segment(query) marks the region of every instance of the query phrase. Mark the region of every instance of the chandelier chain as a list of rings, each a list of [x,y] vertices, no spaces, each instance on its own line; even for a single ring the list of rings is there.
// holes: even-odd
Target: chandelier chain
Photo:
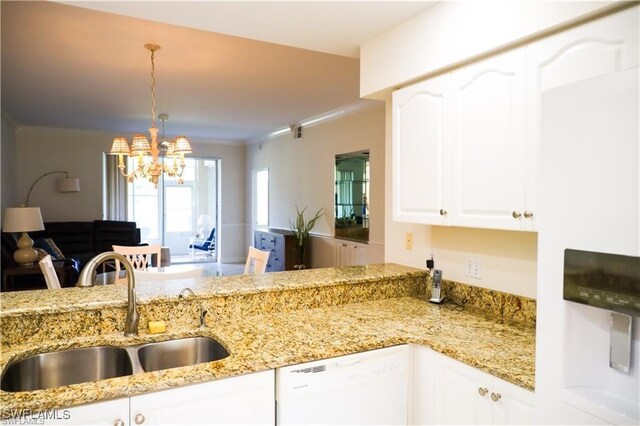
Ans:
[[[155,52],[153,49],[151,52],[151,79],[152,85],[151,83],[152,111],[152,127],[156,128],[155,112],[156,108],[155,97],[155,82],[156,84],[154,72],[155,72],[155,67],[154,60]]]
[[[164,152],[167,158],[173,158],[173,165],[169,166],[158,158],[161,152],[158,146],[157,136],[159,130],[156,126],[155,71],[155,51],[160,49],[159,45],[148,43],[143,46],[151,52],[151,103],[152,127],[148,129],[151,136],[151,145],[143,134],[134,136],[134,142],[130,145],[124,136],[115,137],[109,155],[118,155],[118,168],[123,176],[127,178],[128,182],[133,182],[135,178],[146,178],[157,188],[160,176],[164,173],[168,176],[177,178],[178,185],[184,183],[182,176],[186,165],[184,155],[192,152],[191,147],[186,137],[182,136],[171,142]],[[134,169],[127,173],[124,156],[135,155],[137,159],[137,165],[133,165]],[[165,138],[165,121],[169,116],[162,113],[159,117],[162,121],[162,137]],[[151,161],[145,160],[145,156],[149,156]]]

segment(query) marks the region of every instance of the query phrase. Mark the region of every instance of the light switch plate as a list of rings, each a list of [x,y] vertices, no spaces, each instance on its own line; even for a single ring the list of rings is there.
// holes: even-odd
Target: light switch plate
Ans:
[[[482,279],[482,259],[474,257],[475,258],[469,258],[467,262],[467,270],[465,275],[472,278],[478,279]]]
[[[412,250],[413,248],[413,235],[411,232],[407,232],[405,235],[405,249],[408,250]]]

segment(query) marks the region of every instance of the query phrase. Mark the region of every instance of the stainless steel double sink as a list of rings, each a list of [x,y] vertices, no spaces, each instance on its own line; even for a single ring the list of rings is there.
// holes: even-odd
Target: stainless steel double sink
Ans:
[[[44,353],[10,362],[3,372],[0,387],[3,391],[14,392],[39,390],[62,386],[173,368],[187,366],[219,360],[229,356],[229,352],[216,340],[206,337],[191,337],[125,347],[109,346],[97,346]]]

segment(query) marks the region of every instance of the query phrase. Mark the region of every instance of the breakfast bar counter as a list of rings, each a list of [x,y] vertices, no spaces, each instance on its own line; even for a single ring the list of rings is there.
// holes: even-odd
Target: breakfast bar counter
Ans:
[[[224,345],[231,355],[218,361],[36,391],[20,392],[0,392],[0,404],[4,411],[63,407],[134,395],[326,358],[407,343],[423,345],[531,391],[534,385],[535,321],[535,302],[476,288],[462,296],[467,290],[452,283],[448,287],[454,301],[473,299],[489,309],[478,309],[477,304],[446,303],[439,305],[430,304],[425,297],[429,279],[427,271],[391,264],[341,268],[332,268],[264,274],[259,276],[230,276],[141,283],[137,287],[140,317],[139,336],[124,337],[122,332],[126,307],[126,286],[114,286],[36,291],[2,295],[2,352],[0,368],[4,369],[9,362],[39,353],[99,345],[127,346],[190,336],[210,336]],[[168,330],[161,334],[148,334],[148,321],[165,321]],[[200,305],[208,311],[206,328],[198,328]],[[197,296],[179,300],[177,293],[189,286]]]

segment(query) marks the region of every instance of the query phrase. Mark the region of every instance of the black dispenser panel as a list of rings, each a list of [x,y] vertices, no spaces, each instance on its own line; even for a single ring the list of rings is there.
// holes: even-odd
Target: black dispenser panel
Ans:
[[[640,317],[640,257],[636,257],[566,249],[564,256],[564,280],[563,299],[576,302]]]

